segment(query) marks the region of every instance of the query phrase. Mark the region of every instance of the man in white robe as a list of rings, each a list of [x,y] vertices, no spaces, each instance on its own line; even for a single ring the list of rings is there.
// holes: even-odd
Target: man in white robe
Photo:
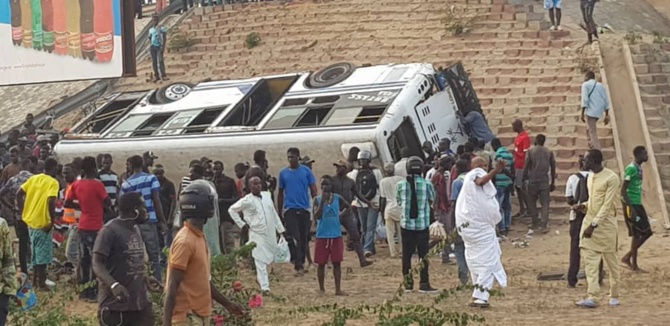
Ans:
[[[269,191],[262,191],[262,184],[260,178],[256,177],[249,178],[249,185],[251,193],[242,198],[229,208],[230,215],[234,222],[243,230],[248,230],[249,238],[249,242],[254,242],[257,246],[252,250],[252,255],[255,261],[258,282],[263,292],[270,292],[268,270],[269,266],[274,260],[275,255],[278,249],[277,242],[277,233],[283,234],[285,230],[276,211]],[[239,216],[241,211],[244,216],[244,220]]]
[[[472,170],[466,174],[463,185],[456,203],[455,218],[459,233],[464,242],[465,248],[465,256],[472,280],[476,287],[473,293],[471,306],[484,307],[489,307],[489,291],[493,286],[494,280],[498,282],[502,287],[506,287],[507,277],[501,262],[501,249],[496,234],[496,226],[501,220],[499,206],[496,196],[496,189],[491,180],[497,174],[501,172],[506,164],[502,161],[497,162],[495,168],[487,174],[487,161],[481,157],[475,157],[472,161]]]

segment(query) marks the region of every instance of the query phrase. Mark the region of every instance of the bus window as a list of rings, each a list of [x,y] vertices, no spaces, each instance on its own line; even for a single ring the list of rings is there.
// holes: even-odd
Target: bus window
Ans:
[[[265,125],[264,129],[275,129],[288,128],[292,127],[294,123],[303,113],[307,108],[305,107],[297,107],[285,108],[283,107],[278,110],[267,124]]]
[[[323,106],[321,107],[312,107],[308,108],[298,120],[294,126],[294,127],[298,127],[317,126],[321,125],[330,111],[333,106]]]
[[[335,109],[328,120],[325,125],[331,126],[340,125],[376,123],[384,113],[386,106],[371,106],[369,107],[364,107],[342,108]]]
[[[175,113],[164,113],[162,114],[155,114],[140,126],[130,137],[148,136],[152,134]]]
[[[144,115],[133,115],[129,116],[114,128],[111,132],[123,132],[134,131],[140,125],[152,116],[148,114]]]
[[[190,122],[186,128],[185,134],[201,133],[205,131],[216,119],[220,114],[224,111],[225,107],[223,108],[219,108],[209,109],[205,110],[201,113],[194,119]]]
[[[332,96],[327,96],[319,97],[315,98],[312,102],[312,104],[318,104],[333,103],[337,102],[340,98],[340,96],[339,95],[336,95]]]

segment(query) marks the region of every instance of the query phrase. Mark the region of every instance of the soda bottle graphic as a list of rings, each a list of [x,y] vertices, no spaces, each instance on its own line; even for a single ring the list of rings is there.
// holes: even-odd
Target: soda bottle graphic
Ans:
[[[23,36],[22,45],[27,48],[32,48],[33,46],[32,20],[32,15],[31,0],[20,0],[21,8],[21,24],[23,31]]]
[[[42,14],[43,43],[43,49],[50,53],[54,51],[55,44],[54,33],[54,19],[53,4],[53,0],[41,0]]]
[[[68,54],[76,58],[81,58],[82,56],[80,44],[81,41],[80,36],[80,11],[79,0],[66,0],[67,29],[68,39]]]
[[[31,0],[32,13],[33,45],[33,49],[41,50],[43,46],[42,16],[41,1],[39,0]]]
[[[20,0],[10,0],[11,17],[12,37],[12,41],[14,45],[21,45],[23,37],[23,28],[21,24],[21,7]]]
[[[52,0],[53,6],[53,24],[55,47],[55,53],[62,55],[68,55],[68,42],[66,4],[66,0]]]
[[[82,56],[86,59],[93,60],[95,57],[95,49],[96,45],[94,31],[94,24],[93,20],[94,16],[94,5],[93,0],[79,0],[80,8],[80,20],[81,42],[81,46]]]
[[[114,24],[114,20],[112,0],[96,0],[94,16],[94,26],[96,42],[95,51],[96,57],[99,62],[108,62],[112,60],[114,47],[114,39],[113,34]]]

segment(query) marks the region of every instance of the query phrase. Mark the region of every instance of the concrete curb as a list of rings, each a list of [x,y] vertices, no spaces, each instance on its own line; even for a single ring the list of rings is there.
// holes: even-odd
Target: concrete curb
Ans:
[[[631,83],[632,81],[638,111],[642,124],[642,132],[645,138],[645,144],[649,157],[649,163],[652,169],[658,171],[658,167],[647,124],[646,116],[642,102],[637,77],[632,59],[631,51],[628,43],[624,40],[622,50],[628,72],[631,77]],[[661,209],[665,230],[670,229],[670,219],[668,215],[667,205],[663,194],[663,190],[659,174],[657,172],[655,182],[657,186],[657,194],[658,198],[665,208],[666,209]]]

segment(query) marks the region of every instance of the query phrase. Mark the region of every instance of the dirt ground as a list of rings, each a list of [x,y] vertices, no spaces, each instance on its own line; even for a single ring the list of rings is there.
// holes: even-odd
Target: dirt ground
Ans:
[[[605,306],[591,310],[574,307],[574,301],[585,296],[586,288],[583,279],[576,289],[567,288],[565,281],[540,282],[535,279],[540,272],[567,271],[569,245],[568,224],[561,219],[552,219],[551,232],[545,235],[533,236],[528,248],[515,248],[509,239],[502,243],[504,265],[508,275],[508,287],[503,290],[504,296],[492,298],[492,307],[486,311],[467,307],[470,292],[461,292],[438,305],[440,309],[478,314],[486,318],[484,325],[515,326],[524,325],[538,325],[549,322],[554,325],[666,325],[670,317],[670,303],[664,292],[670,285],[666,251],[670,249],[668,235],[660,226],[660,221],[652,219],[652,224],[656,233],[640,251],[639,265],[648,273],[634,273],[622,267],[621,288],[621,306],[614,308]],[[254,310],[254,318],[258,325],[320,325],[329,320],[326,314],[288,317],[287,311],[295,308],[334,303],[346,306],[357,306],[361,304],[378,304],[392,297],[401,280],[401,259],[390,259],[387,247],[383,245],[378,247],[374,265],[364,269],[358,267],[355,254],[346,252],[343,268],[343,288],[349,297],[335,297],[331,270],[327,270],[326,295],[319,295],[315,269],[311,268],[308,274],[301,278],[295,277],[290,265],[275,265],[271,283],[273,295],[286,300],[281,300],[265,297],[265,307]],[[457,267],[453,265],[442,265],[439,257],[431,259],[430,273],[432,285],[440,290],[457,286]],[[403,297],[402,302],[431,304],[435,296],[413,293]],[[71,307],[71,313],[93,316],[96,306],[79,302]],[[622,256],[630,244],[624,224],[620,224],[619,249]],[[526,224],[516,223],[508,239],[523,238]],[[374,315],[361,319],[348,321],[346,325],[374,325]],[[255,286],[254,275],[249,271],[243,271],[242,283],[246,286]],[[607,284],[603,289],[607,294]]]
[[[645,0],[648,2],[660,13],[666,17],[668,19],[670,19],[670,1],[664,0]]]

